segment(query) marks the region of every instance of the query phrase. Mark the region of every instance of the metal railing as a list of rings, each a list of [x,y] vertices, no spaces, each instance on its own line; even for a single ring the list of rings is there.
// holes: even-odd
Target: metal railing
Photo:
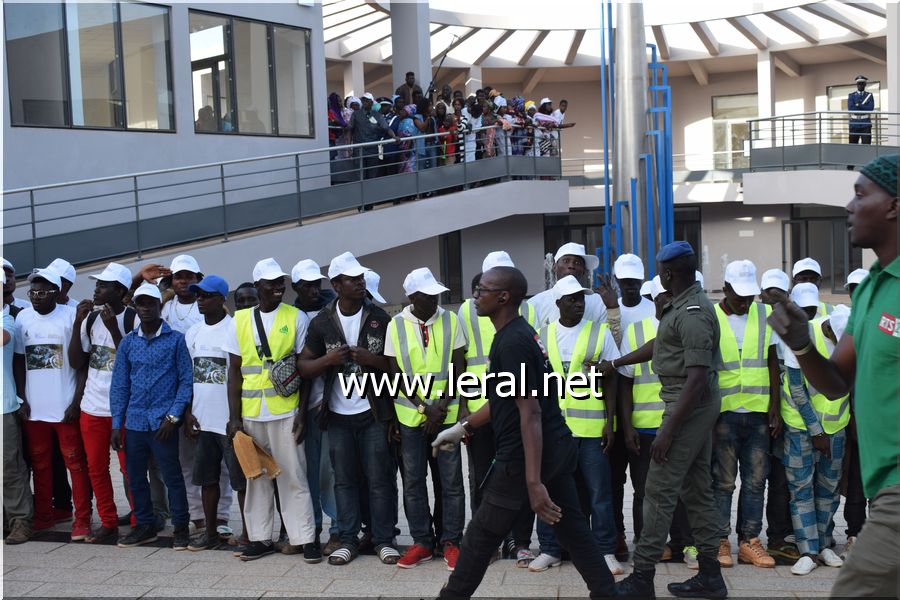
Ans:
[[[526,155],[516,154],[511,135],[490,135],[491,126],[472,130],[462,149],[446,152],[446,146],[437,142],[457,133],[439,133],[399,138],[399,144],[386,140],[114,176],[3,191],[4,254],[23,274],[62,255],[75,264],[83,264],[205,239],[221,237],[227,240],[230,234],[283,223],[302,224],[306,219],[369,209],[376,204],[453,191],[509,179],[560,178],[559,135],[545,153]],[[411,152],[424,159],[410,169]],[[479,144],[474,153],[466,144]]]
[[[673,155],[673,175],[674,183],[695,182],[733,182],[740,181],[741,175],[749,169],[749,157],[741,150],[739,151],[722,151]],[[605,184],[603,152],[577,157],[566,157],[562,159],[562,177],[568,180],[571,187],[587,187]]]

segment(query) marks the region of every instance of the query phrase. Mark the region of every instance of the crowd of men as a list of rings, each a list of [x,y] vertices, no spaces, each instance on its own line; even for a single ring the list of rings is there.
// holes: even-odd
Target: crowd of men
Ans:
[[[439,304],[446,289],[425,266],[411,270],[402,286],[409,303],[392,318],[380,306],[379,277],[347,251],[331,260],[325,276],[313,260],[300,260],[288,273],[271,257],[255,263],[251,281],[234,289],[235,312],[229,315],[230,284],[183,253],[166,266],[146,265],[137,275],[115,261],[94,275],[94,297],[77,302],[68,296],[77,272],[62,258],[29,275],[28,303],[15,297],[14,266],[4,260],[4,509],[7,544],[17,544],[72,518],[71,540],[92,543],[115,540],[122,549],[150,543],[171,518],[174,550],[203,551],[231,543],[235,556],[248,562],[282,550],[312,563],[349,564],[362,552],[373,552],[383,563],[409,569],[440,555],[453,573],[442,596],[471,597],[492,558],[501,555],[536,573],[572,559],[594,596],[652,596],[656,562],[683,562],[700,572],[689,581],[668,586],[676,596],[726,597],[721,570],[735,564],[729,534],[736,530],[737,560],[763,569],[787,563],[795,575],[806,575],[821,565],[840,568],[859,544],[866,557],[851,563],[857,575],[868,569],[889,575],[889,566],[868,564],[897,546],[875,536],[899,514],[896,430],[865,436],[853,427],[882,427],[877,414],[897,418],[896,340],[897,273],[897,157],[886,157],[863,167],[849,210],[853,242],[873,249],[886,264],[852,272],[846,284],[854,308],[820,301],[821,267],[810,257],[795,262],[790,275],[774,268],[760,274],[749,259],[726,265],[722,299],[714,304],[706,297],[693,248],[685,242],[670,243],[655,257],[658,275],[647,281],[641,257],[623,253],[595,288],[591,283],[600,261],[580,244],[567,242],[554,253],[555,286],[526,299],[528,284],[505,250],[490,252],[471,285],[472,296],[453,313]],[[481,398],[464,399],[447,394],[450,373],[484,377],[486,373],[519,373],[527,395],[504,399],[495,381]],[[856,367],[857,392],[895,396],[877,409],[852,398],[853,372],[846,367],[847,344],[861,358],[872,312],[881,310],[881,356]],[[362,375],[431,376],[433,387],[391,397],[372,385],[346,389],[343,382]],[[232,441],[242,431],[277,462],[278,475],[245,478]],[[602,390],[544,392],[543,374],[569,375],[594,370],[604,373]],[[613,588],[629,556],[622,512],[626,472],[634,484],[633,572]],[[109,447],[116,451],[131,512],[122,515],[113,498]],[[847,497],[848,543],[837,553],[832,534],[842,488]],[[413,544],[403,550],[396,544],[400,492]],[[241,509],[243,531],[235,536],[226,524],[235,493]],[[857,542],[869,498],[875,525]],[[464,476],[468,476],[473,520],[466,529]],[[731,518],[738,473],[741,479],[736,523]],[[530,550],[536,514],[540,554]],[[297,295],[293,305],[283,302],[288,281]],[[464,475],[459,441],[465,441],[469,468]],[[767,548],[760,542],[764,511],[768,520]],[[872,375],[872,367],[887,360],[887,375]],[[329,536],[322,545],[323,514],[330,519]],[[436,505],[428,505],[429,470]],[[91,527],[94,506],[100,527]]]

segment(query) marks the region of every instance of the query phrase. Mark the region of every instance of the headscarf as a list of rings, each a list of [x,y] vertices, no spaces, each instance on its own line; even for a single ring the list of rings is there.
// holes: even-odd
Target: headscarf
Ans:
[[[861,173],[888,193],[892,197],[897,197],[898,193],[898,169],[900,169],[900,154],[881,156],[869,162],[861,169]]]
[[[360,107],[362,106],[360,98],[355,96],[349,96],[345,101],[345,105],[348,109],[349,108],[351,104],[355,103],[359,105]]]
[[[409,104],[404,107],[405,112],[406,110],[407,115],[411,117],[417,113],[417,108],[415,104]]]
[[[495,110],[499,110],[500,107],[507,106],[507,102],[506,99],[501,96],[496,96],[493,102]]]
[[[509,101],[509,105],[515,112],[520,112],[525,110],[525,105],[524,98],[520,96],[515,96]]]
[[[344,118],[342,112],[341,100],[339,95],[333,92],[328,97],[328,108],[330,113],[333,113],[335,120],[342,126],[347,126],[347,123]]]
[[[524,107],[525,111],[527,111],[531,109],[531,108],[535,108],[536,110],[536,105],[534,101],[530,101],[525,102]]]

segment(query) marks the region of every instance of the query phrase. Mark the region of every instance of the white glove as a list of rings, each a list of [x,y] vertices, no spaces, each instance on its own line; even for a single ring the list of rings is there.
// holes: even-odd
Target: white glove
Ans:
[[[454,451],[456,447],[467,434],[466,430],[461,422],[457,422],[453,426],[438,433],[434,441],[431,445],[433,449],[432,452],[434,457],[437,457],[438,450],[450,452]]]

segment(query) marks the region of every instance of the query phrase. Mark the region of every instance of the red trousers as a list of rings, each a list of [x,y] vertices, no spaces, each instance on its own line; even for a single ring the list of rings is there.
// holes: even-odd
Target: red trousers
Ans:
[[[96,503],[97,510],[103,527],[113,528],[117,527],[118,521],[117,507],[115,503],[110,471],[110,442],[112,423],[112,417],[95,416],[82,412],[80,418],[80,429],[86,455],[88,472]],[[124,451],[118,451],[119,470],[125,475],[125,460]]]
[[[41,421],[26,421],[27,443],[33,472],[34,488],[34,524],[37,529],[46,528],[53,526],[52,492],[53,484],[52,451],[55,433],[67,469],[70,475],[75,515],[74,526],[90,526],[92,510],[91,503],[91,487],[88,474],[86,458],[78,423],[53,423]]]

